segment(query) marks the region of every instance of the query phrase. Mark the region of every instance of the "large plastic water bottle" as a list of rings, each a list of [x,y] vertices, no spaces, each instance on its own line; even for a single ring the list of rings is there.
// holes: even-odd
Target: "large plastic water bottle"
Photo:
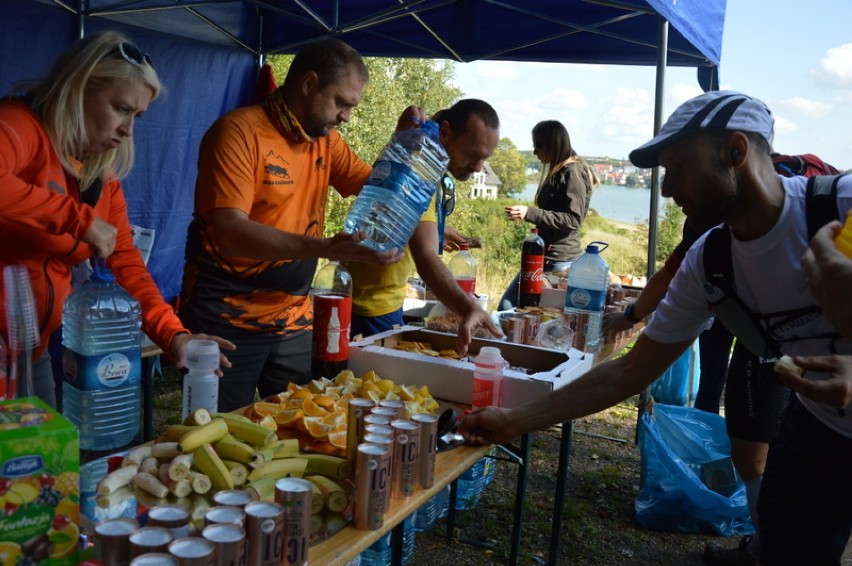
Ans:
[[[406,245],[421,217],[427,209],[449,161],[447,154],[440,142],[438,124],[428,120],[416,128],[395,132],[390,141],[374,164],[372,172],[344,222],[344,229],[349,232],[361,231],[367,233],[368,237],[362,244],[379,251],[388,251],[394,248],[402,249]]]
[[[391,539],[392,535],[392,530],[383,536],[360,554],[361,566],[390,566],[392,557]]]
[[[604,242],[593,242],[587,245],[585,253],[572,263],[568,275],[565,312],[569,317],[575,316],[580,322],[575,330],[575,346],[578,331],[584,338],[585,343],[580,349],[589,352],[593,352],[597,350],[600,344],[601,336],[601,326],[609,280],[609,266],[599,253],[609,246]]]
[[[437,521],[446,511],[448,503],[450,487],[446,486],[414,512],[412,516],[412,521],[413,527],[416,532],[423,532],[430,531],[435,525]]]
[[[218,400],[219,378],[215,373],[219,366],[219,360],[220,354],[218,344],[214,341],[193,339],[188,342],[185,362],[188,372],[183,381],[182,400],[182,420],[186,420],[188,416],[196,410],[203,408],[212,413],[218,412]]]
[[[79,428],[81,448],[89,450],[108,450],[125,446],[132,441],[140,429],[141,365],[141,309],[139,303],[115,282],[113,275],[107,268],[96,263],[91,279],[69,296],[64,306],[62,340],[65,350],[63,360],[65,379],[63,383],[63,415]]]
[[[456,510],[462,510],[472,509],[477,505],[485,487],[485,468],[487,458],[482,458],[466,471],[458,478],[457,489]]]

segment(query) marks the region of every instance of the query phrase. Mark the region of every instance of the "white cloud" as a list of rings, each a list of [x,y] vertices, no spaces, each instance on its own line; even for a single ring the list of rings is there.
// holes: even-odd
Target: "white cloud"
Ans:
[[[775,120],[774,129],[776,133],[791,133],[798,132],[800,128],[796,123],[784,117],[776,115]]]
[[[477,61],[479,62],[469,63],[470,67],[469,70],[458,66],[455,68],[465,70],[466,72],[472,70],[479,78],[494,80],[504,80],[508,81],[517,79],[520,75],[521,69],[515,64],[511,62],[497,61]]]
[[[653,129],[653,98],[648,90],[642,89],[619,88],[614,96],[605,98],[602,102],[603,109],[600,120],[602,124],[598,134],[603,138],[614,146],[623,148],[625,152],[645,142],[651,137]]]
[[[780,106],[788,111],[802,116],[808,118],[817,119],[822,118],[830,114],[833,109],[832,105],[818,101],[801,97],[794,97],[780,101]]]
[[[531,105],[541,108],[550,110],[553,109],[566,109],[581,110],[586,108],[590,105],[585,95],[579,91],[560,87],[551,90],[533,101]]]
[[[669,88],[668,99],[672,104],[670,113],[684,102],[699,95],[703,92],[699,86],[694,84],[678,83]]]
[[[838,47],[831,48],[826,51],[817,67],[811,71],[811,75],[819,82],[833,86],[844,87],[852,86],[852,42]]]

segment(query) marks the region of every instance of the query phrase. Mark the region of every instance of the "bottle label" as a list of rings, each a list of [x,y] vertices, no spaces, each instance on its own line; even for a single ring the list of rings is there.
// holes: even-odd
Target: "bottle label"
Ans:
[[[474,377],[473,382],[473,389],[471,406],[476,408],[480,407],[495,406],[501,406],[502,388],[502,380],[485,380]]]
[[[540,294],[542,289],[544,260],[544,255],[523,255],[522,260],[522,267],[520,281],[520,292],[526,294]]]
[[[590,311],[604,311],[606,296],[606,291],[596,291],[580,288],[573,288],[569,287],[566,296],[566,307],[580,309]]]
[[[316,359],[324,361],[344,361],[348,359],[352,298],[347,296],[327,294],[318,294],[313,297],[314,314],[312,356]]]
[[[476,279],[471,277],[466,277],[464,278],[456,278],[455,280],[461,289],[467,293],[472,295],[475,293]]]
[[[63,355],[63,371],[65,375],[65,381],[82,391],[94,391],[110,388],[133,385],[141,383],[141,348],[132,348],[118,352],[86,356],[67,349]]]

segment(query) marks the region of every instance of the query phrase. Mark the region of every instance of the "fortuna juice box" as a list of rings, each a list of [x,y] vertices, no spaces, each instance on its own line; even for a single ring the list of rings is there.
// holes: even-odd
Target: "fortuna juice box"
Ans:
[[[77,564],[77,553],[79,538],[79,440],[76,427],[60,414],[35,397],[0,402],[0,565],[36,564],[54,566]]]

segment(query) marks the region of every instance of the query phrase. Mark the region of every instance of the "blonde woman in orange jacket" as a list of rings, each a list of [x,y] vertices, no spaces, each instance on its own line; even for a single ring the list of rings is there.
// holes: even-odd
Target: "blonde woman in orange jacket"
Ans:
[[[143,330],[182,367],[187,342],[192,338],[209,338],[217,341],[223,349],[234,349],[229,341],[205,335],[191,336],[162,297],[133,242],[120,179],[130,171],[134,156],[132,126],[161,91],[161,84],[149,58],[119,33],[106,31],[78,40],[57,60],[47,78],[19,86],[20,95],[0,100],[0,253],[0,266],[17,264],[27,266],[37,304],[40,344],[34,353],[35,394],[55,406],[54,382],[46,349],[50,335],[60,327],[63,304],[71,291],[71,268],[93,256],[105,258],[117,281],[142,304]],[[0,318],[0,331],[7,336],[5,311]],[[0,311],[6,303],[0,299]]]

